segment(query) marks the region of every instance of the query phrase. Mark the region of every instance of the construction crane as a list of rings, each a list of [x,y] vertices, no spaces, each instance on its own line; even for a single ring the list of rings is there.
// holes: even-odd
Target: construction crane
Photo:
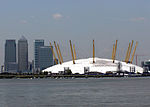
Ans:
[[[51,44],[51,43],[50,41],[50,45],[53,56],[56,64],[58,64],[56,57],[54,52],[53,47]]]
[[[129,42],[129,44],[126,55],[125,60],[126,64],[127,63],[127,59],[129,54],[130,44]]]
[[[70,47],[72,56],[73,64],[75,64],[74,55],[72,47],[71,39],[70,41]]]
[[[95,50],[94,39],[93,42],[93,63],[95,63]]]
[[[73,44],[74,56],[75,61],[77,59],[76,54],[75,48],[75,44]]]
[[[118,40],[116,40],[115,49],[113,57],[113,64],[115,61],[116,56],[117,44]]]
[[[132,55],[132,57],[130,63],[132,64],[134,57],[135,52],[138,44],[138,43],[137,41]]]
[[[59,44],[57,44],[58,50],[60,57],[62,63],[63,63],[63,59],[59,46]]]
[[[131,46],[130,46],[128,55],[127,59],[127,63],[129,63],[131,51],[132,51],[133,43],[135,41],[132,40]]]
[[[55,40],[54,43],[54,44],[56,51],[58,58],[60,64],[62,64],[61,61],[58,51]]]

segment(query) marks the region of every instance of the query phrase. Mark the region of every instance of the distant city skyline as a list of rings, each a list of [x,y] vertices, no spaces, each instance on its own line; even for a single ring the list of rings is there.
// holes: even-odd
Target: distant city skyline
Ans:
[[[125,1],[118,0],[114,0],[110,1],[106,0],[43,0],[45,1],[39,0],[28,0],[24,1],[16,0],[10,1],[2,0],[0,3],[0,10],[1,16],[0,23],[0,51],[0,65],[3,65],[4,61],[4,50],[5,40],[10,39],[14,39],[17,41],[22,35],[25,36],[28,41],[29,49],[29,61],[32,61],[34,58],[34,40],[39,39],[45,39],[45,45],[49,47],[49,42],[56,41],[60,46],[64,60],[64,61],[71,60],[71,56],[69,44],[69,40],[72,40],[72,43],[76,45],[77,58],[81,58],[92,57],[92,40],[95,39],[96,57],[111,58],[112,48],[114,43],[116,39],[118,40],[117,59],[124,60],[128,45],[132,40],[140,42],[137,48],[136,54],[139,54],[139,61],[147,59],[150,59],[150,51],[149,46],[150,36],[150,1],[146,0],[123,0]]]

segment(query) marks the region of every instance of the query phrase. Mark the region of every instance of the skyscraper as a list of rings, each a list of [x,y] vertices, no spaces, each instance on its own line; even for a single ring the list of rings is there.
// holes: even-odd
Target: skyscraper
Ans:
[[[5,47],[5,56],[4,65],[5,71],[11,71],[15,70],[16,71],[17,70],[16,59],[16,44],[15,40],[6,40]]]
[[[29,70],[28,69],[28,44],[27,40],[23,35],[18,41],[18,70],[21,72]]]
[[[36,70],[39,68],[39,47],[44,46],[44,40],[40,39],[36,40],[34,42],[34,63],[35,65],[34,66]]]
[[[42,70],[53,65],[53,55],[51,49],[51,47],[49,46],[41,46],[43,47],[39,47],[39,64],[40,70]]]

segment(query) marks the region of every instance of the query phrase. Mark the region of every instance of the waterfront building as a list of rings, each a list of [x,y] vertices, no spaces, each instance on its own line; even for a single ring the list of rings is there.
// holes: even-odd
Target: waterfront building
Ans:
[[[15,40],[6,40],[5,47],[5,53],[4,66],[4,70],[7,71],[17,71],[16,55],[16,44]]]
[[[43,47],[39,47],[39,64],[40,70],[46,69],[47,67],[51,67],[53,64],[53,53],[52,55],[51,47],[49,46],[41,46]]]
[[[34,60],[32,60],[32,73],[34,73],[35,72],[34,67]]]
[[[38,39],[34,41],[34,65],[35,71],[39,69],[39,47],[44,46],[44,40],[42,39]]]
[[[142,61],[141,64],[142,68],[143,66],[144,72],[149,72],[150,70],[150,60],[145,60],[147,61]]]
[[[8,68],[8,72],[15,73],[18,71],[18,64],[15,62],[9,62],[7,66]]]
[[[1,73],[5,72],[4,71],[4,65],[2,65],[1,68]]]
[[[74,74],[79,73],[79,74],[94,73],[92,72],[96,73],[100,73],[104,74],[108,72],[111,72],[116,73],[118,70],[118,65],[120,62],[120,70],[123,72],[130,72],[139,73],[143,73],[143,68],[136,65],[120,61],[117,60],[116,59],[114,64],[112,59],[97,58],[96,56],[95,61],[95,63],[93,63],[93,58],[81,59],[75,60],[75,64],[74,65],[73,61],[63,62],[65,63],[55,65],[51,67],[49,67],[43,70],[42,72],[54,73],[58,73],[63,74],[61,73],[69,70]]]
[[[23,35],[18,41],[18,68],[19,72],[23,72],[28,70],[28,44],[27,40]]]
[[[32,73],[32,69],[33,67],[32,62],[29,61],[28,64],[28,72]]]

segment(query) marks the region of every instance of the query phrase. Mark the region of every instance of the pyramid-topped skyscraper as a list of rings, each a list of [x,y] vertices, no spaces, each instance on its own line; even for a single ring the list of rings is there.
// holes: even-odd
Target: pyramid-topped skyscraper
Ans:
[[[23,35],[18,41],[18,71],[23,72],[28,70],[28,44],[27,40]]]

